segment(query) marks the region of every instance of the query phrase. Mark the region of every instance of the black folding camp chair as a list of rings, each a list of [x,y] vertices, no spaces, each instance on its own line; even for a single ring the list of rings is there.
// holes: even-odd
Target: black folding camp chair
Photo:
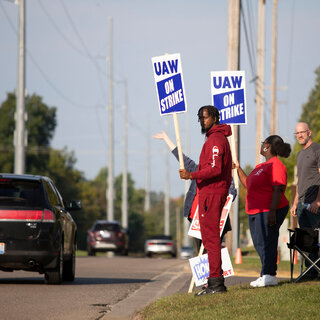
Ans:
[[[290,250],[290,261],[291,281],[298,282],[302,278],[310,271],[314,268],[320,275],[320,267],[319,269],[320,261],[320,228],[311,229],[313,228],[294,228],[296,230],[288,229],[289,233],[289,243],[286,244]],[[303,258],[309,261],[310,265],[303,271],[301,266],[300,268],[301,273],[297,278],[293,280],[293,273],[294,263],[295,251],[299,252]],[[312,261],[309,257],[309,253],[318,253],[318,258],[316,261]]]

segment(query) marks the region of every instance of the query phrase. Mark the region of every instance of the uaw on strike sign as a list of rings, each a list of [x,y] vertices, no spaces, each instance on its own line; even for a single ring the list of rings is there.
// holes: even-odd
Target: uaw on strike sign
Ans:
[[[245,81],[245,75],[244,71],[221,71],[219,72],[211,72],[211,86],[212,104],[219,110],[220,116],[220,124],[247,124],[246,104]]]
[[[158,98],[160,113],[161,116],[175,113],[186,112],[187,108],[184,85],[182,71],[180,54],[171,54],[169,55],[165,55],[152,58],[152,63]]]

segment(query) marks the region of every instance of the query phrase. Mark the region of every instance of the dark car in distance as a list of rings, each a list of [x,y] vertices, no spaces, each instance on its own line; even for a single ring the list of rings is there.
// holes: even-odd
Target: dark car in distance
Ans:
[[[110,251],[122,254],[123,255],[128,255],[128,235],[126,230],[121,226],[119,222],[115,221],[102,220],[98,220],[94,222],[92,228],[88,231],[87,240],[87,247],[88,255],[93,256],[98,252],[106,252]]]
[[[67,205],[51,179],[44,176],[0,173],[0,270],[5,271],[23,270],[37,272],[44,274],[45,284],[59,284],[63,281],[73,281],[75,277],[75,260],[77,227],[69,211],[81,209],[81,201],[72,201]]]

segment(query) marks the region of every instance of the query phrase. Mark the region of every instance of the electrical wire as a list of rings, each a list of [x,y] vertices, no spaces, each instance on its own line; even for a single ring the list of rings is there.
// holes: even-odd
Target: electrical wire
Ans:
[[[40,7],[56,31],[61,37],[65,42],[65,43],[82,56],[87,58],[87,54],[82,51],[72,43],[72,41],[66,37],[64,32],[62,32],[58,25],[55,21],[51,16],[45,7],[42,2],[42,0],[38,0]]]
[[[292,3],[291,20],[290,37],[289,52],[288,65],[288,69],[287,82],[288,86],[289,86],[291,75],[293,55],[293,49],[294,35],[295,9],[295,0],[293,0]],[[287,89],[287,99],[285,100],[289,101],[289,93]]]
[[[53,83],[42,69],[39,64],[38,64],[30,51],[26,47],[26,52],[32,63],[33,63],[35,67],[44,79],[55,92],[72,106],[78,108],[88,109],[94,107],[91,105],[85,105],[78,103],[74,101],[65,94],[56,86]],[[16,36],[18,39],[18,32],[15,26],[3,5],[1,1],[0,2],[0,7],[1,7],[8,22]],[[98,104],[95,106],[100,107]]]
[[[88,49],[85,43],[77,29],[77,28],[74,22],[73,21],[71,16],[63,0],[60,0],[60,2],[65,13],[74,32],[77,37],[87,56],[93,64],[98,74],[98,79],[101,91],[104,99],[106,100],[106,97],[104,89],[104,84],[103,86],[102,82],[99,65],[98,64],[94,58],[93,58]]]
[[[247,49],[249,57],[249,63],[251,68],[252,78],[255,78],[256,73],[255,70],[256,70],[254,64],[254,60],[252,56],[252,52],[251,45],[249,40],[247,28],[246,19],[242,5],[241,4],[240,12],[242,16],[242,20],[244,27],[245,38],[246,40]]]

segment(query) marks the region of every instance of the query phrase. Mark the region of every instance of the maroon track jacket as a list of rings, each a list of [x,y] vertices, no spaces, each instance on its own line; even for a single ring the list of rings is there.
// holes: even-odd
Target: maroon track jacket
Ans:
[[[230,146],[227,137],[232,134],[230,125],[220,124],[218,125],[214,125],[206,134],[207,139],[204,144],[200,155],[199,164],[197,171],[191,173],[192,179],[196,179],[200,194],[207,194],[211,193],[222,194],[227,194],[231,183],[232,160]]]

